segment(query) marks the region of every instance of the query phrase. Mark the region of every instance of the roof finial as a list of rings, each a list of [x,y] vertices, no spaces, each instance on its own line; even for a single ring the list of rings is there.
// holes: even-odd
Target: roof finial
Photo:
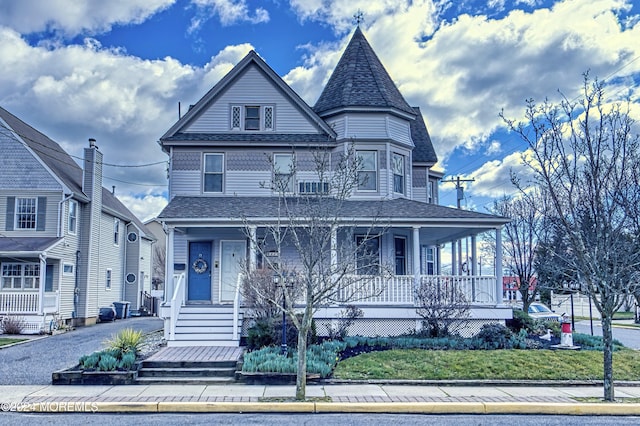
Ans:
[[[353,16],[355,22],[358,27],[363,20],[364,22],[364,18],[363,13],[361,9],[357,9],[359,10]]]

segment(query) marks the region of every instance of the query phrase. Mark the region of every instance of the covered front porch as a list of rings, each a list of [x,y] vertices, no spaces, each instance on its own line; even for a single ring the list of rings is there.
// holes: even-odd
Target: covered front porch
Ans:
[[[55,321],[60,309],[60,282],[61,260],[47,257],[47,250],[58,244],[59,238],[23,238],[7,239],[1,238],[0,243],[0,317],[13,317],[21,320],[23,324],[23,334],[33,334],[49,331],[52,319]]]

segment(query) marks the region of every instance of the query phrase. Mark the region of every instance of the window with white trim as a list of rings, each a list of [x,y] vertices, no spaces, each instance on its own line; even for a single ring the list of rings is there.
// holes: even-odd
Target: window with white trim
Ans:
[[[75,235],[77,232],[78,205],[77,201],[71,200],[69,201],[68,224],[68,232]]]
[[[377,167],[377,151],[357,151],[356,154],[359,162],[358,181],[358,191],[376,191],[377,189],[378,174]]]
[[[112,281],[112,271],[111,269],[107,269],[105,275],[105,289],[109,290],[111,289]]]
[[[204,154],[204,160],[203,193],[223,193],[224,173],[224,154]]]
[[[230,126],[231,130],[250,131],[273,131],[275,128],[275,105],[253,105],[231,105],[230,118]]]
[[[274,110],[273,106],[265,106],[264,109],[264,129],[265,131],[269,131],[274,129],[274,116],[273,112]]]
[[[378,275],[380,271],[380,238],[364,235],[355,235],[356,243],[356,273],[359,275]]]
[[[278,192],[290,193],[294,193],[294,180],[295,182],[294,173],[294,158],[293,154],[287,154],[274,154],[273,164],[274,170],[274,190]]]
[[[16,198],[15,217],[15,229],[36,229],[37,217],[37,198]]]
[[[120,225],[120,221],[118,218],[114,218],[113,237],[113,239],[114,245],[118,246],[119,245]]]
[[[63,266],[63,275],[74,275],[74,264],[66,263],[64,263]]]
[[[253,106],[245,106],[244,130],[260,130],[260,106],[251,105]]]
[[[2,263],[2,290],[38,290],[40,286],[40,263]]]
[[[405,194],[405,187],[404,156],[400,154],[394,153],[392,156],[392,162],[391,166],[393,174],[393,191],[396,193]]]

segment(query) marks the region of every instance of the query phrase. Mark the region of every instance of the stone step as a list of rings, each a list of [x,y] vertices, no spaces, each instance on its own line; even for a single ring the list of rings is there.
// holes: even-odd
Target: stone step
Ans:
[[[222,361],[155,361],[148,361],[146,360],[142,362],[141,369],[195,369],[200,368],[209,369],[213,368],[224,369],[230,369],[235,370],[237,366],[237,361],[230,360]]]
[[[237,383],[233,377],[138,377],[136,383],[140,385],[149,385],[153,384],[160,385],[211,385],[230,384]]]
[[[166,378],[170,377],[173,378],[198,378],[221,377],[234,377],[236,368],[234,366],[230,368],[208,368],[204,367],[188,368],[153,368],[143,367],[138,372],[138,377],[152,377],[157,378],[161,377]]]

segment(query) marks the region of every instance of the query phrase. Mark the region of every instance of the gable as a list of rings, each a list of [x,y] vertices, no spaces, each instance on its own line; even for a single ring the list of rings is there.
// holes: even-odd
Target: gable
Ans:
[[[50,172],[34,155],[26,146],[16,139],[13,133],[8,131],[4,126],[0,126],[0,152],[2,152],[2,156],[0,156],[0,188],[5,189],[33,189],[62,190],[62,186],[59,182]]]
[[[317,125],[296,105],[256,66],[252,64],[228,87],[207,105],[188,125],[183,128],[184,133],[227,133],[232,132],[232,105],[242,108],[246,106],[273,106],[273,133],[315,133],[319,132]]]

